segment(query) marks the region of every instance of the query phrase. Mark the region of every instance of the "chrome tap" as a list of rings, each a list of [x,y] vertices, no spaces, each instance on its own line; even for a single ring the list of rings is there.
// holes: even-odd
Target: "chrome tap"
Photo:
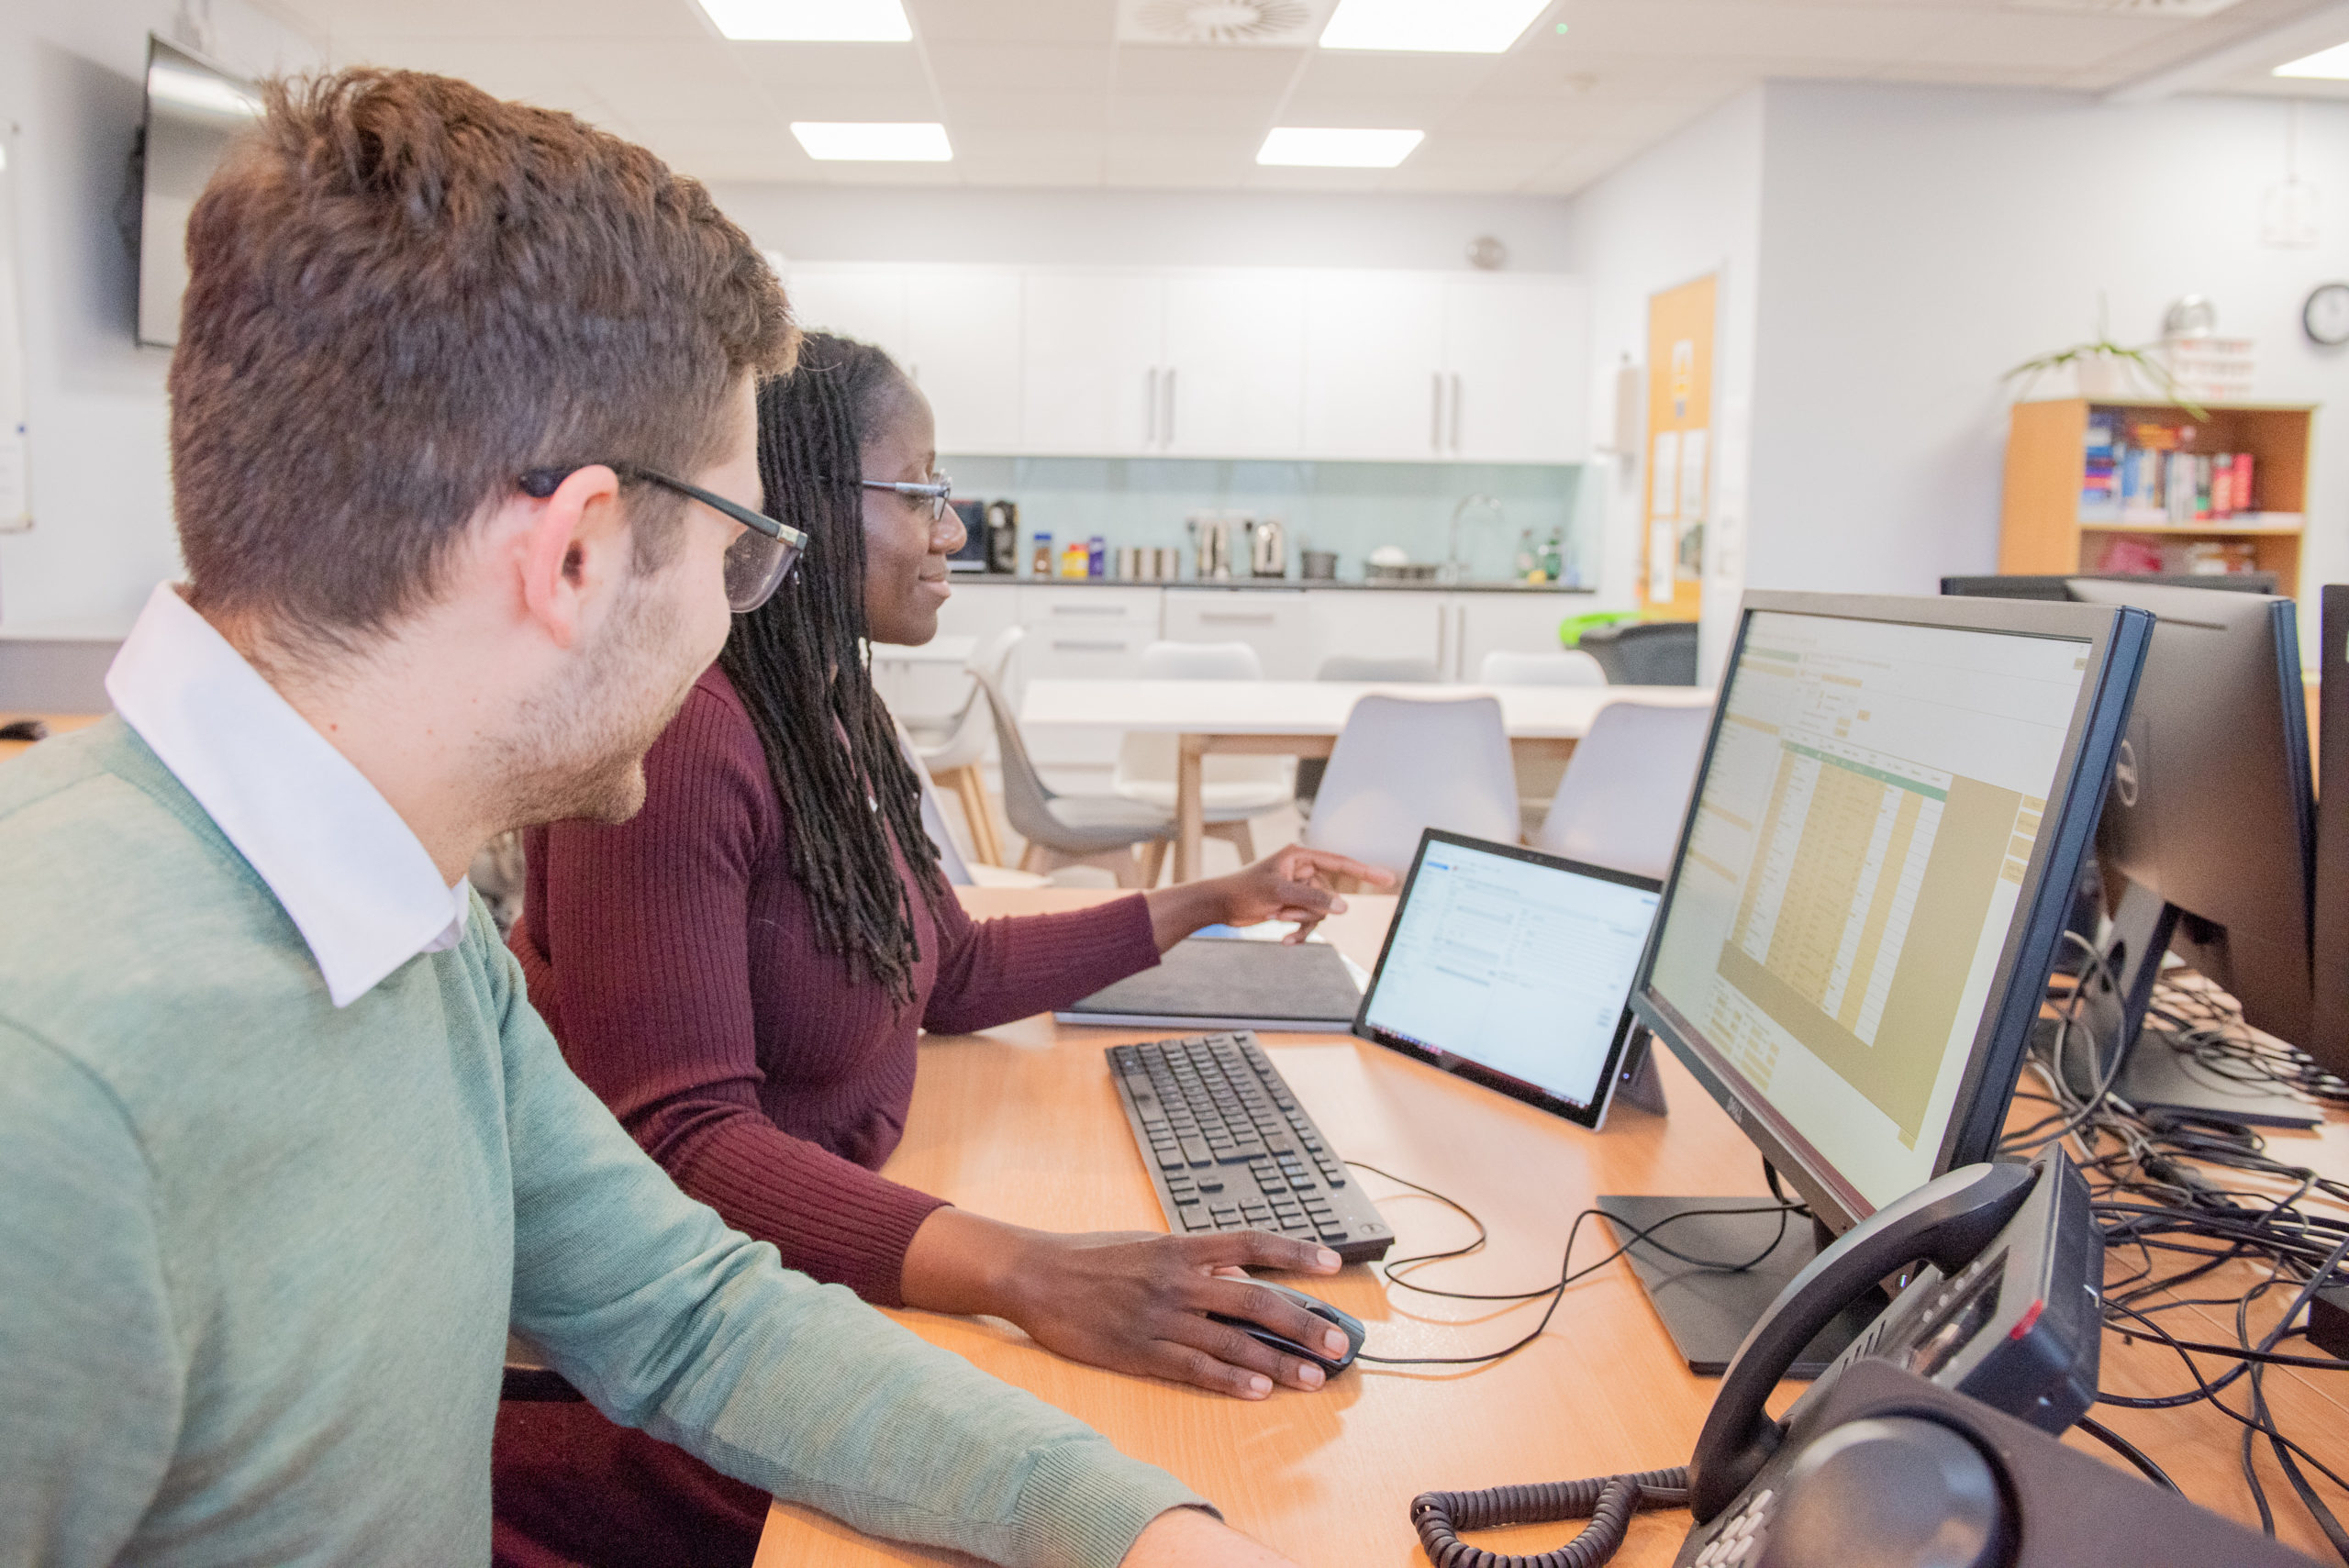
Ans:
[[[1464,496],[1453,508],[1450,520],[1447,555],[1442,573],[1442,579],[1447,584],[1459,583],[1464,563],[1460,553],[1460,539],[1463,517],[1471,508],[1480,506],[1489,508],[1497,520],[1505,527],[1507,518],[1506,509],[1498,499],[1489,495],[1479,494]]]

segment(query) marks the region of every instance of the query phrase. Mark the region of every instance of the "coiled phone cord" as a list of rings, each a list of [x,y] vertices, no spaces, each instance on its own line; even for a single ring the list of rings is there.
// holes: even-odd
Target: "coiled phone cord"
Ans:
[[[1679,1468],[1558,1483],[1509,1485],[1466,1493],[1426,1492],[1413,1500],[1410,1515],[1433,1568],[1597,1568],[1613,1557],[1627,1535],[1629,1518],[1636,1510],[1685,1506],[1688,1498],[1689,1470]],[[1531,1556],[1496,1554],[1460,1541],[1456,1530],[1583,1518],[1592,1520],[1576,1538],[1552,1551]]]

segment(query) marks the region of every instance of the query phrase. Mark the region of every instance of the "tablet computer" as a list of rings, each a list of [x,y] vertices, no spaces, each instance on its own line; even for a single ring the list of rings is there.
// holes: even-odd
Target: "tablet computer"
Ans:
[[[1661,895],[1659,881],[1527,850],[1429,828],[1422,836],[1353,1032],[1594,1129],[1602,1126],[1633,1027],[1627,1003]]]

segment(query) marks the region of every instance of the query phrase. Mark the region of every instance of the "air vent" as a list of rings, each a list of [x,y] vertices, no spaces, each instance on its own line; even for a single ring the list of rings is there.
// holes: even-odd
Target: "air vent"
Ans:
[[[1324,24],[1332,0],[1120,0],[1117,37],[1120,43],[1175,45],[1298,48],[1311,46]]]
[[[2240,0],[2005,0],[2009,9],[2084,14],[2098,14],[2169,19],[2196,19],[2209,17],[2233,7]]]

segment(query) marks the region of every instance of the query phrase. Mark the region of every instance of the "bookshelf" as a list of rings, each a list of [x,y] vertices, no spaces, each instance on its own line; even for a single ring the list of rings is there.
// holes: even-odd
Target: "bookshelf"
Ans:
[[[2306,489],[2313,406],[2206,404],[2200,419],[2173,402],[2068,398],[2018,403],[2012,406],[2005,472],[1998,570],[2003,573],[2063,573],[2130,570],[2194,571],[2196,559],[2231,558],[2277,574],[2281,591],[2297,595],[2307,506]],[[2141,495],[2130,510],[2085,507],[2091,419],[2129,438],[2142,432],[2154,451],[2165,439],[2187,457],[2244,453],[2254,459],[2250,506],[2230,517],[2184,517],[2148,508]]]

